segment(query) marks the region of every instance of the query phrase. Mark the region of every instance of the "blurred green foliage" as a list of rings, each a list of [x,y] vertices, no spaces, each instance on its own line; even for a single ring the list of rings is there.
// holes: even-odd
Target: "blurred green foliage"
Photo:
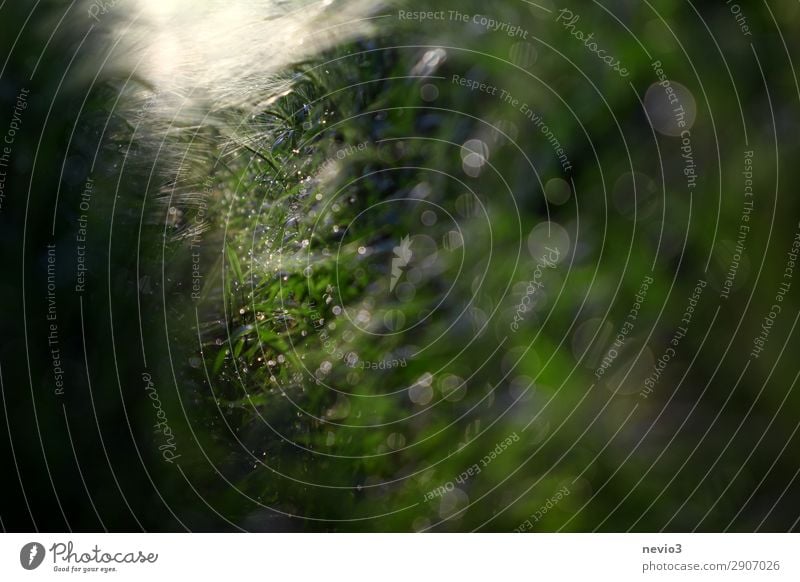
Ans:
[[[796,289],[791,289],[761,358],[748,357],[777,293],[800,214],[792,190],[799,90],[789,55],[796,55],[796,4],[748,5],[749,38],[723,3],[701,6],[678,1],[585,3],[569,6],[582,30],[626,66],[630,77],[620,77],[557,20],[560,6],[520,1],[437,3],[447,18],[423,22],[399,19],[397,10],[427,10],[422,6],[387,7],[374,36],[353,41],[284,73],[291,90],[257,112],[233,111],[237,131],[226,134],[209,125],[166,137],[168,157],[115,110],[117,95],[135,100],[135,84],[114,77],[87,92],[79,85],[59,97],[68,111],[87,93],[79,127],[107,129],[86,144],[103,146],[93,174],[105,196],[92,205],[96,259],[86,336],[100,410],[71,395],[68,409],[131,427],[104,453],[142,488],[131,499],[146,528],[372,531],[566,531],[776,529],[796,527],[796,362]],[[655,60],[696,113],[689,126],[697,186],[687,188],[685,140],[666,134]],[[151,370],[181,451],[179,466],[163,462],[152,432],[153,410],[139,387],[141,370]],[[755,205],[731,297],[721,297],[742,224],[745,152],[753,150]],[[651,394],[642,396],[644,383],[675,336],[698,280],[708,281],[686,334]],[[62,139],[70,124],[48,123],[40,157],[55,163],[91,154]],[[630,336],[605,375],[595,376],[648,277],[653,277]],[[7,246],[48,240],[46,208],[27,215],[37,230],[4,229]],[[58,442],[61,407],[38,403],[39,421]],[[63,61],[43,61],[34,93],[52,89]],[[98,526],[76,515],[86,501],[77,485],[65,512],[84,529]],[[112,510],[121,500],[110,494],[104,503],[110,530],[136,527]],[[77,335],[81,325],[65,285],[61,320]],[[472,19],[483,14],[523,31],[511,36]],[[112,492],[119,478],[97,469],[87,479]],[[393,273],[403,238],[410,237],[413,259]],[[28,252],[16,271],[42,278],[41,267]],[[58,231],[71,238],[74,219],[59,211]],[[4,375],[25,373],[7,371],[20,349],[15,345],[3,353]],[[460,77],[498,88],[494,93],[461,86]],[[542,266],[544,248],[559,250],[558,265]],[[552,140],[526,115],[529,109],[552,131]],[[572,168],[566,172],[552,141],[560,142]],[[57,475],[75,471],[62,450]],[[189,154],[178,171],[169,151]],[[147,475],[119,458],[142,459]],[[17,52],[36,54],[39,36]],[[79,346],[69,355],[80,368],[84,357]],[[17,283],[2,294],[19,302]],[[469,15],[466,22],[450,19],[451,10]],[[28,414],[25,393],[13,399]]]

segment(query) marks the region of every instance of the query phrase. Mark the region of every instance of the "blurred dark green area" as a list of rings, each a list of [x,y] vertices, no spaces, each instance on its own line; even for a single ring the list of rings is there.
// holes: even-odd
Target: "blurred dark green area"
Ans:
[[[0,517],[7,530],[504,531],[796,530],[798,515],[797,279],[792,282],[758,359],[750,354],[777,297],[800,219],[795,191],[799,89],[791,61],[797,56],[798,6],[792,3],[747,4],[748,37],[723,3],[652,2],[613,2],[567,6],[605,49],[627,65],[629,78],[614,73],[555,19],[560,6],[507,1],[442,3],[435,7],[515,24],[529,34],[520,39],[469,21],[404,21],[388,6],[375,35],[348,43],[286,72],[294,90],[257,112],[230,111],[244,122],[232,137],[210,127],[186,127],[163,140],[121,112],[139,109],[143,84],[110,66],[92,81],[110,44],[75,13],[63,2],[5,4],[0,11],[0,55],[9,56],[0,76],[0,140],[7,132],[22,88],[30,92],[13,145],[0,215],[5,275],[2,279],[3,466],[7,476]],[[653,61],[685,89],[683,104],[696,104],[690,144],[698,181],[688,189],[680,137],[673,136]],[[752,151],[754,206],[730,297],[720,297],[742,232],[746,151]],[[674,337],[695,288],[707,282],[684,338],[647,398],[641,389]],[[48,245],[54,245],[58,346],[65,388],[56,394],[48,312]],[[648,276],[653,279],[626,345],[600,380],[595,375]],[[86,289],[76,292],[80,214],[87,214]],[[391,291],[392,265],[404,237],[412,237],[415,256]],[[523,103],[539,115],[566,152],[571,169],[566,172],[546,134],[519,109]],[[518,103],[453,83],[453,75],[499,88]],[[544,285],[516,326],[511,325],[532,279]],[[561,250],[559,266],[536,269],[545,247]],[[160,409],[175,438],[154,432]],[[93,184],[89,211],[79,208],[89,178]]]

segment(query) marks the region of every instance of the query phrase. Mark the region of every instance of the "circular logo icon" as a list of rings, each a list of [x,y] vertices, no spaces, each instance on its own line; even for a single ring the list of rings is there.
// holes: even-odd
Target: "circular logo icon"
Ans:
[[[23,568],[27,570],[32,570],[41,565],[45,557],[45,549],[42,544],[35,542],[30,542],[23,546],[20,552],[20,562]]]

